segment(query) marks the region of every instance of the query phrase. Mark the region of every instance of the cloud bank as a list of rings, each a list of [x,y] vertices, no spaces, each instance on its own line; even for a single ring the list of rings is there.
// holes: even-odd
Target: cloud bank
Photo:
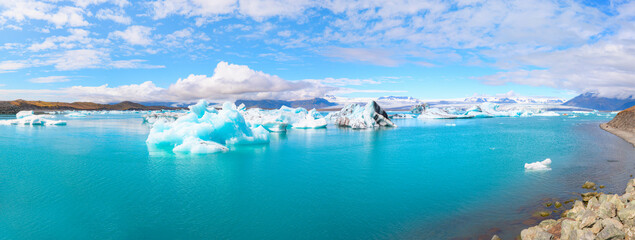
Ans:
[[[3,34],[24,31],[26,38],[0,44],[0,52],[5,56],[0,63],[0,73],[27,72],[29,68],[46,67],[43,71],[76,71],[86,69],[162,68],[148,59],[181,55],[194,59],[206,57],[252,44],[258,48],[244,48],[242,52],[228,53],[252,61],[247,55],[304,64],[316,55],[330,61],[396,68],[406,65],[410,67],[478,66],[496,72],[485,76],[471,76],[487,84],[502,85],[510,83],[573,90],[577,92],[593,91],[608,97],[624,97],[635,91],[635,67],[633,58],[635,49],[635,2],[622,0],[605,2],[542,0],[531,1],[519,0],[403,0],[387,1],[365,0],[150,0],[146,1],[102,0],[40,1],[36,0],[0,0],[0,30]],[[316,96],[330,85],[312,81],[288,81],[239,65],[218,66],[212,76],[191,75],[163,88],[152,82],[119,87],[101,86],[90,90],[104,99],[118,99],[113,90],[137,89],[143,93],[163,95],[180,100],[196,97],[239,98],[293,98]],[[264,91],[248,90],[242,80]],[[36,83],[31,76],[22,81]],[[53,75],[72,75],[66,72]]]
[[[207,99],[215,101],[246,99],[250,100],[271,99],[294,100],[321,97],[332,91],[338,90],[338,88],[325,85],[315,81],[306,80],[294,81],[285,80],[277,76],[253,70],[244,65],[230,64],[226,62],[219,62],[211,76],[203,75],[192,75],[178,80],[167,88],[162,88],[149,81],[139,84],[135,84],[112,87],[105,85],[95,87],[87,86],[76,86],[62,90],[65,94],[84,101],[92,101],[104,103],[118,102],[127,100],[141,102],[155,101],[160,102],[170,101],[175,102],[189,102],[201,99]]]

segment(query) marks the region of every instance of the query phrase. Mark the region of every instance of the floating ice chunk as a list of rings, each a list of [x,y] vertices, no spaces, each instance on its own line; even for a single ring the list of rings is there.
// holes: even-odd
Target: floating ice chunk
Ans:
[[[315,119],[324,118],[324,116],[314,108],[312,109],[308,112],[308,115],[312,116]]]
[[[6,120],[0,120],[0,125],[28,125],[32,126],[45,125],[55,125],[59,126],[66,125],[66,121],[54,120],[51,119],[55,117],[51,115],[33,115],[23,114],[22,113],[21,118]]]
[[[289,124],[285,122],[267,122],[259,126],[262,127],[268,131],[271,132],[286,132],[287,127]]]
[[[436,108],[428,108],[422,113],[417,117],[420,119],[455,119],[468,118],[472,118],[475,116],[465,115],[453,114],[444,109]]]
[[[272,110],[265,110],[257,108],[253,108],[248,110],[240,110],[248,124],[252,127],[262,126],[262,127],[271,132],[284,132],[290,126],[292,127],[297,126],[297,128],[319,128],[321,123],[325,123],[324,117],[315,109],[308,111],[303,108],[290,108],[283,105],[280,109]]]
[[[591,114],[593,112],[587,111],[573,111],[574,114],[579,115],[581,115],[579,114],[587,116]]]
[[[16,118],[19,119],[29,116],[33,116],[34,115],[33,111],[21,111],[16,114]]]
[[[479,106],[483,113],[493,117],[503,117],[518,116],[522,115],[522,111],[521,113],[508,111],[500,111],[499,109],[500,105],[494,103],[486,102],[485,103],[481,103]]]
[[[252,136],[240,136],[232,138],[226,141],[227,145],[251,145],[264,144],[269,142],[269,131],[260,125],[259,127],[251,128],[253,133]]]
[[[244,103],[241,103],[238,107],[237,105],[237,109],[240,111],[245,111],[247,109]]]
[[[326,128],[327,124],[327,122],[325,118],[314,118],[314,116],[308,115],[307,115],[305,119],[301,120],[298,122],[293,124],[292,127],[298,129],[309,129]]]
[[[144,122],[146,123],[153,124],[158,121],[161,120],[167,122],[173,122],[180,117],[185,115],[187,113],[181,112],[153,112],[155,113],[151,113],[144,115],[143,114]]]
[[[561,115],[557,113],[552,111],[546,111],[548,112],[543,112],[535,113],[534,116],[559,116]]]
[[[412,107],[410,111],[413,114],[420,114],[424,112],[428,107],[428,104],[424,104],[426,103],[422,104],[418,104]]]
[[[309,111],[308,112],[304,118],[292,124],[292,127],[298,129],[309,129],[326,128],[327,124],[328,124],[326,120],[316,109],[313,109]]]
[[[451,124],[447,123],[449,124],[445,124],[445,126],[455,126],[457,125],[453,123]]]
[[[525,163],[524,167],[526,171],[527,170],[551,170],[550,166],[551,162],[551,159],[547,158],[546,160],[530,163]]]
[[[203,154],[219,152],[224,152],[228,151],[228,148],[218,143],[211,141],[205,141],[198,138],[192,137],[187,137],[181,144],[174,147],[173,152],[178,153],[186,153]]]
[[[174,146],[173,151],[182,152],[194,152],[198,153],[213,152],[218,152],[219,145],[227,148],[228,145],[257,144],[268,143],[268,131],[261,127],[249,127],[241,114],[233,103],[224,103],[222,110],[217,111],[213,108],[209,108],[208,104],[205,100],[201,100],[196,104],[189,107],[190,111],[173,122],[168,122],[164,120],[159,120],[154,123],[146,141],[147,144],[157,146]]]
[[[87,115],[81,112],[72,112],[68,114],[67,113],[66,117],[73,117],[77,118],[82,117],[86,117]]]
[[[329,113],[326,118],[331,120],[335,124],[339,126],[345,126],[357,129],[380,127],[382,126],[391,127],[397,126],[389,119],[387,114],[376,102],[371,100],[367,105],[361,106],[357,104],[350,104],[338,112]]]
[[[414,118],[415,116],[411,114],[407,114],[406,113],[402,114],[398,114],[390,115],[389,117],[392,119],[405,119]]]
[[[483,112],[480,106],[473,106],[465,111],[464,115],[470,116],[476,118],[492,118],[493,116]]]

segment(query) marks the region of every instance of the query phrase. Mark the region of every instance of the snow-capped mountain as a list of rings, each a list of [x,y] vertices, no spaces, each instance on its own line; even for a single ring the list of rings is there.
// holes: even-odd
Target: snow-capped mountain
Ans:
[[[450,105],[466,106],[475,105],[481,103],[488,102],[500,104],[514,104],[537,105],[560,105],[567,101],[566,99],[554,97],[535,97],[517,96],[512,93],[507,93],[509,94],[494,96],[476,96],[463,98],[445,99],[428,99],[424,100],[408,96],[385,96],[377,98],[351,98],[328,95],[324,97],[327,101],[338,104],[332,107],[335,108],[339,108],[352,103],[364,104],[371,100],[375,100],[378,104],[384,108],[393,110],[408,109],[413,106],[418,104],[427,103],[430,105],[435,105],[452,106]]]
[[[477,96],[479,97],[469,97],[464,99],[463,102],[470,103],[480,103],[484,102],[501,103],[510,103],[531,104],[561,104],[567,101],[566,99],[553,97],[525,97],[521,96],[503,97]]]

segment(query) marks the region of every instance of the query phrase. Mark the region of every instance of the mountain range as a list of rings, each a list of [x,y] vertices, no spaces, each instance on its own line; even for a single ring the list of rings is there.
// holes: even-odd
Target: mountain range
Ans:
[[[150,110],[173,109],[179,109],[179,108],[160,106],[148,106],[137,103],[126,101],[115,104],[103,104],[88,102],[74,102],[70,103],[62,102],[29,101],[19,99],[20,100],[8,101],[0,101],[0,114],[14,114],[23,110]]]
[[[460,107],[488,102],[500,104],[513,104],[544,105],[554,109],[569,110],[574,109],[593,109],[603,111],[613,111],[626,109],[635,105],[635,100],[632,96],[624,99],[602,97],[594,93],[585,93],[567,101],[561,98],[547,97],[497,96],[479,96],[451,99],[423,100],[406,96],[385,96],[377,98],[351,98],[328,95],[323,98],[317,98],[306,100],[296,100],[292,101],[280,100],[237,100],[236,105],[244,104],[248,108],[278,109],[283,106],[294,107],[301,107],[307,109],[338,109],[352,103],[363,104],[373,100],[385,109],[394,110],[408,110],[414,105],[426,103],[432,106],[437,105],[441,107],[450,106],[456,106]],[[101,104],[89,102],[73,102],[73,103],[16,100],[12,101],[0,101],[0,114],[14,114],[22,110],[145,110],[178,109],[185,107],[190,104],[180,103],[164,102],[136,103],[127,101],[114,104]]]
[[[580,107],[598,110],[603,111],[614,111],[627,109],[635,105],[635,100],[632,95],[628,98],[623,99],[602,97],[595,93],[586,93],[579,95],[563,104],[563,105],[570,106]]]
[[[277,100],[238,100],[234,103],[237,105],[244,104],[248,108],[252,108],[254,107],[266,109],[277,109],[283,106],[291,107],[295,108],[300,107],[307,109],[314,109],[312,108],[320,109],[329,108],[338,104],[330,102],[323,98],[316,98],[308,100],[297,100],[293,101]]]

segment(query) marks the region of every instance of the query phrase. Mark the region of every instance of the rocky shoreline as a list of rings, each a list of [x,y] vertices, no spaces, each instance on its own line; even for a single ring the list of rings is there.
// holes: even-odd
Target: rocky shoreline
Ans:
[[[621,138],[630,143],[635,147],[635,106],[628,109],[624,110],[620,112],[610,121],[608,123],[600,124],[601,128]]]
[[[572,208],[563,212],[560,219],[550,219],[544,220],[535,226],[522,230],[519,237],[523,240],[549,240],[598,239],[602,240],[611,239],[635,239],[635,179],[631,179],[628,183],[624,195],[611,194],[607,194],[599,192],[593,192],[581,193],[582,201],[578,200],[575,201]],[[589,189],[596,189],[594,183],[586,182],[582,187]],[[492,240],[501,238],[495,235]]]

